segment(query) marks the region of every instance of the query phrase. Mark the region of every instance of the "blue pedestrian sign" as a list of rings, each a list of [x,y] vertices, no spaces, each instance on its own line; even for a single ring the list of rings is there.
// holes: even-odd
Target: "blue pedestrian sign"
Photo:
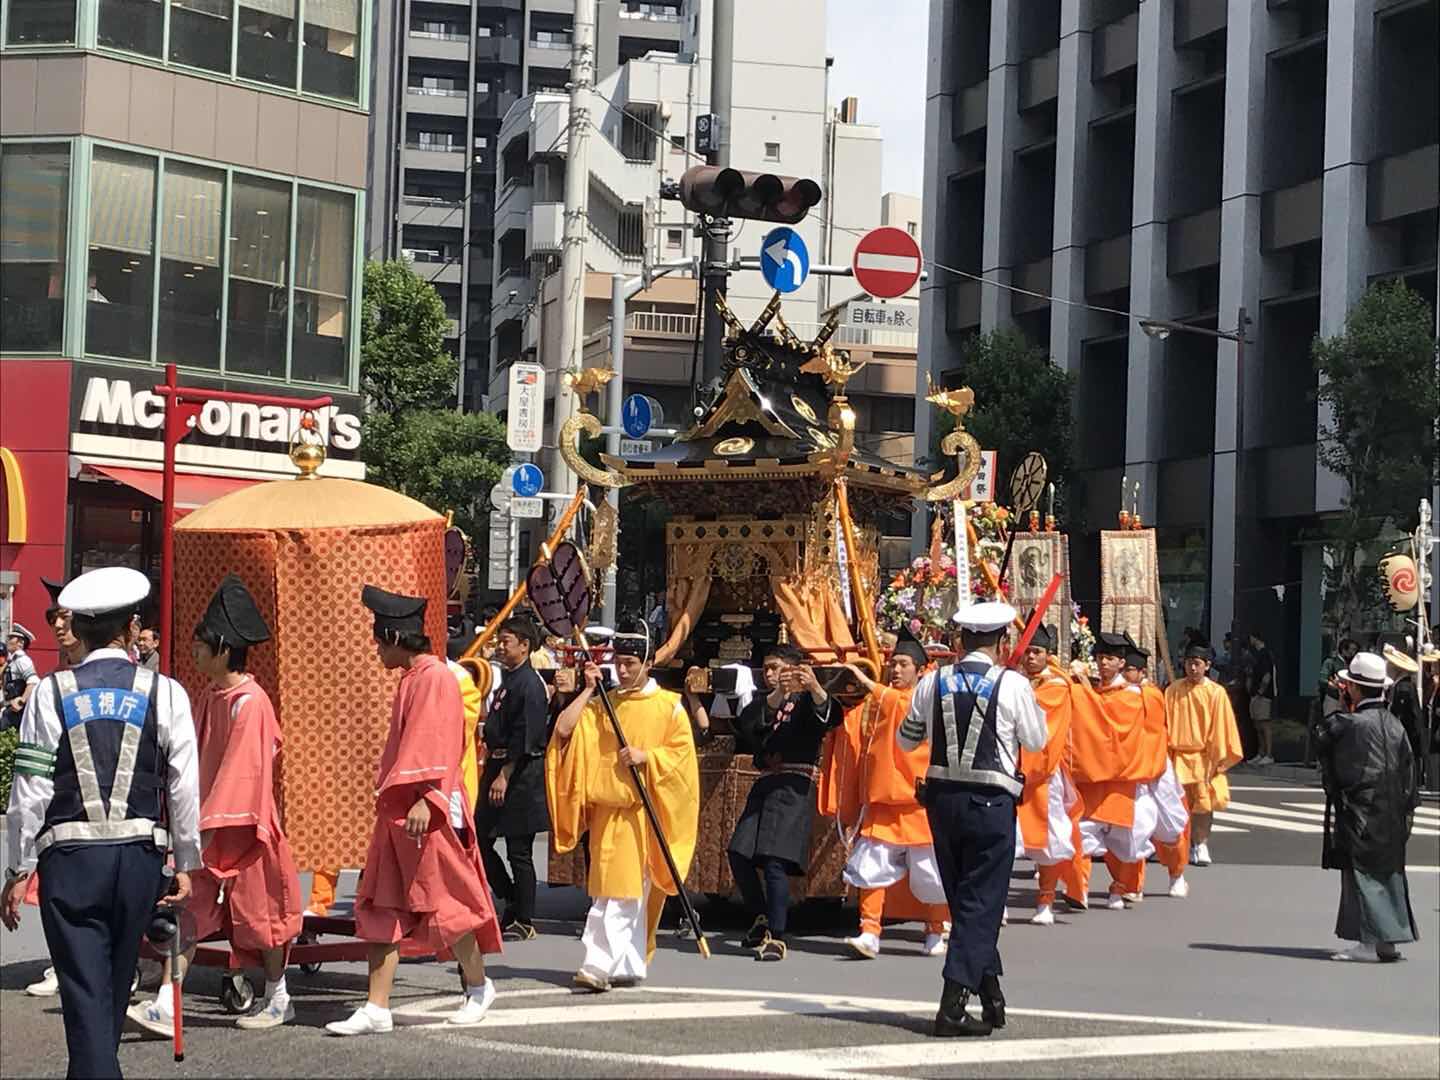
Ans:
[[[538,494],[543,489],[544,479],[542,470],[533,463],[523,463],[515,467],[512,479],[512,487],[515,495],[522,498],[529,498]]]
[[[808,276],[810,266],[808,252],[802,237],[793,228],[780,227],[768,232],[761,243],[760,268],[767,285],[783,293],[790,293],[799,289]]]
[[[644,395],[632,394],[624,400],[622,408],[622,427],[626,434],[633,439],[643,439],[652,426],[653,412],[649,401]]]

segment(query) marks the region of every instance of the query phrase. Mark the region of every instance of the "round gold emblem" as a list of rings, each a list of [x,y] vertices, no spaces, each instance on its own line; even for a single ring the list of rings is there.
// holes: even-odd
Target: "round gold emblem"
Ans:
[[[834,436],[827,432],[812,427],[808,429],[808,433],[816,446],[825,449],[834,449],[836,442]]]
[[[751,451],[754,446],[754,440],[748,437],[734,437],[723,440],[715,446],[715,453],[724,456],[736,456],[743,455]]]
[[[792,395],[791,399],[791,403],[796,412],[812,424],[818,422],[818,418],[815,412],[808,402],[798,395]]]

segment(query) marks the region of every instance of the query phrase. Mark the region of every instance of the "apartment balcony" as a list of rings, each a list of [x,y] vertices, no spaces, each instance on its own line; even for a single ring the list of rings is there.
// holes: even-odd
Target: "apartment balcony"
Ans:
[[[1221,235],[1220,207],[1216,206],[1169,222],[1167,229],[1167,273],[1173,276],[1212,266],[1218,266],[1220,261]]]
[[[443,89],[409,86],[406,95],[406,111],[412,113],[461,117],[465,116],[467,107],[466,92],[462,89]]]
[[[477,93],[475,99],[475,114],[477,118],[503,119],[505,115],[518,99],[520,95],[510,90],[500,90]]]
[[[1108,77],[1136,67],[1138,56],[1138,34],[1139,12],[1133,12],[1128,15],[1099,27],[1092,33],[1092,81]],[[1224,5],[1211,5],[1223,8]]]
[[[523,12],[525,4],[523,0],[465,0],[467,8],[473,4],[477,11],[484,13],[499,12]]]
[[[636,2],[636,0],[622,0],[618,14],[620,19],[666,23],[683,23],[683,16],[678,6],[674,6],[656,3]]]
[[[464,146],[460,144],[429,144],[407,143],[402,156],[402,163],[406,169],[421,169],[463,173],[467,166],[467,157]]]
[[[1435,209],[1440,201],[1440,144],[1431,144],[1413,150],[1372,161],[1368,166],[1367,199],[1367,221],[1371,224],[1383,223],[1413,214]]]
[[[462,279],[462,266],[459,259],[446,256],[438,256],[429,252],[403,252],[410,261],[416,274],[423,280],[431,284],[460,284]]]
[[[530,208],[526,243],[527,254],[548,254],[560,252],[562,247],[564,220],[564,203],[552,202],[537,202]]]
[[[976,328],[980,325],[981,283],[973,280],[962,280],[948,285],[945,290],[946,302],[946,329],[948,333],[962,333]]]
[[[1176,0],[1174,19],[1174,44],[1176,48],[1189,46],[1226,28],[1228,19],[1228,6],[1224,3],[1217,3],[1213,0]]]
[[[462,32],[451,32],[445,33],[417,30],[409,30],[407,50],[410,56],[468,63],[469,55],[469,34]]]
[[[1318,177],[1295,185],[1265,192],[1262,196],[1261,209],[1261,251],[1276,251],[1320,239],[1322,230],[1323,178]]]
[[[521,45],[519,41],[510,37],[485,36],[476,38],[475,57],[477,64],[497,64],[511,66],[519,66],[521,58]]]
[[[520,260],[508,265],[501,265],[492,292],[492,305],[505,304],[510,292],[515,291],[518,299],[523,300],[529,297],[532,291],[530,266],[528,261]],[[518,317],[518,313],[512,316],[507,310],[507,317]],[[497,325],[502,320],[497,317],[494,321]]]
[[[1085,291],[1089,296],[1101,295],[1128,287],[1130,281],[1131,235],[1128,231],[1117,236],[1092,242],[1086,246]]]
[[[1013,271],[1012,283],[1019,288],[1027,290],[1032,293],[1050,294],[1053,275],[1052,258],[1048,256],[1016,266]],[[1012,313],[1018,315],[1048,309],[1049,301],[1040,296],[1034,296],[1019,292],[1013,292],[1011,304]]]
[[[403,225],[462,229],[464,224],[464,205],[462,201],[438,199],[408,195],[403,197],[400,218]]]

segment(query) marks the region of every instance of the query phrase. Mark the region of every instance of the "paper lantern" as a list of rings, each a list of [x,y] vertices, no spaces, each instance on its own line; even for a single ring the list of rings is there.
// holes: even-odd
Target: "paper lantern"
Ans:
[[[1397,553],[1386,556],[1379,564],[1379,570],[1385,585],[1388,600],[1395,612],[1406,612],[1414,609],[1419,600],[1419,588],[1417,567],[1413,559],[1407,555]]]

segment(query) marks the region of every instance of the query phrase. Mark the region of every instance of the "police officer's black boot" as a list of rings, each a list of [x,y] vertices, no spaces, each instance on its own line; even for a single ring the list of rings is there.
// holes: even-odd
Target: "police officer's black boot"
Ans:
[[[971,990],[946,978],[938,1012],[935,1019],[933,1033],[934,1037],[983,1037],[991,1034],[992,1026],[988,1021],[976,1018],[966,1011]]]
[[[992,973],[983,977],[978,993],[982,1008],[982,1018],[994,1028],[997,1029],[1006,1027],[1005,1000],[997,976]]]

